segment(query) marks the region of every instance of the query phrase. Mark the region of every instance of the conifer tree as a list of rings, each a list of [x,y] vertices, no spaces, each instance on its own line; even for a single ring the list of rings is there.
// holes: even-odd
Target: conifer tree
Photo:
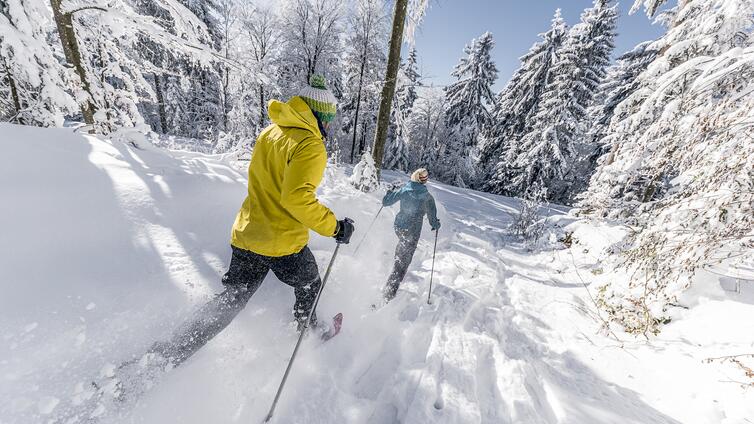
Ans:
[[[558,59],[551,70],[553,77],[543,92],[539,109],[533,120],[531,130],[523,138],[521,144],[512,161],[506,166],[512,166],[515,176],[508,183],[506,192],[517,194],[525,193],[533,183],[540,181],[547,190],[548,200],[560,203],[569,203],[575,195],[574,182],[587,177],[580,173],[579,154],[584,151],[583,140],[587,119],[587,108],[591,105],[594,95],[606,72],[614,46],[615,26],[617,17],[616,6],[610,6],[608,0],[595,0],[594,6],[582,12],[580,23],[571,28],[558,54]]]
[[[401,64],[394,102],[391,112],[393,116],[388,138],[384,166],[388,169],[400,170],[405,172],[409,171],[410,159],[409,145],[411,141],[409,128],[412,110],[417,98],[417,88],[420,83],[420,76],[418,68],[416,48],[411,48],[406,62]]]
[[[750,42],[751,16],[745,13],[754,9],[754,4],[746,0],[689,0],[673,8],[666,16],[668,32],[648,47],[657,51],[656,57],[648,67],[637,79],[638,88],[616,108],[621,111],[620,119],[613,118],[602,143],[610,143],[610,150],[600,159],[601,163],[590,183],[588,192],[584,194],[582,203],[612,215],[628,214],[638,204],[661,198],[668,178],[673,173],[664,167],[672,167],[650,145],[656,144],[656,138],[667,133],[677,134],[677,122],[694,100],[692,95],[693,81],[701,75],[705,64],[732,49],[743,47]],[[674,135],[662,147],[672,152],[682,147],[683,140]],[[649,166],[650,159],[657,162]]]
[[[605,78],[599,88],[594,100],[594,105],[588,109],[589,119],[589,129],[587,135],[587,140],[592,151],[588,158],[591,169],[595,168],[597,159],[607,153],[610,147],[610,140],[606,136],[610,122],[616,115],[618,120],[623,120],[627,108],[618,106],[640,87],[640,82],[637,78],[655,58],[657,53],[651,46],[652,42],[648,41],[638,44],[635,48],[619,57],[614,65],[609,68]]]
[[[445,88],[445,92],[447,107],[445,115],[446,126],[448,130],[447,138],[441,160],[439,177],[448,182],[465,185],[475,177],[474,169],[475,155],[474,149],[478,142],[478,136],[492,121],[490,110],[496,100],[491,88],[497,78],[497,69],[491,57],[491,51],[495,44],[492,34],[486,31],[480,38],[474,40],[463,49],[466,56],[461,58],[451,75],[459,80]]]
[[[400,82],[396,90],[396,95],[398,98],[399,104],[406,113],[410,112],[418,96],[417,89],[420,85],[421,75],[418,69],[418,55],[415,47],[411,47],[406,62],[401,67],[401,77]]]
[[[540,35],[541,41],[536,42],[525,56],[520,57],[521,65],[504,89],[499,94],[494,111],[493,124],[483,135],[480,145],[480,165],[486,175],[484,189],[496,193],[505,193],[506,182],[512,178],[509,172],[508,162],[514,158],[518,148],[518,143],[529,130],[534,116],[537,112],[542,95],[547,85],[552,79],[551,69],[556,59],[566,33],[567,27],[558,8],[555,13],[549,30]]]

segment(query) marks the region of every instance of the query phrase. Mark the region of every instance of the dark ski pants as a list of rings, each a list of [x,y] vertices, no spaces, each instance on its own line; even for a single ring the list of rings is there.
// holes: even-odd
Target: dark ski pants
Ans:
[[[229,325],[234,318],[244,307],[263,281],[270,270],[284,283],[294,288],[296,300],[293,309],[294,317],[300,322],[305,321],[312,307],[321,284],[317,263],[309,248],[305,247],[298,253],[281,257],[270,257],[261,255],[231,246],[233,250],[230,267],[221,280],[226,289],[202,307],[188,322],[183,325],[172,339],[165,343],[156,343],[149,351],[163,356],[175,365],[182,363]],[[316,323],[316,316],[312,315],[312,324]]]
[[[395,296],[397,291],[407,272],[418,244],[419,238],[421,233],[421,229],[411,229],[407,230],[401,229],[396,229],[396,234],[398,237],[398,242],[395,252],[395,258],[393,268],[383,292],[386,299],[391,301]]]

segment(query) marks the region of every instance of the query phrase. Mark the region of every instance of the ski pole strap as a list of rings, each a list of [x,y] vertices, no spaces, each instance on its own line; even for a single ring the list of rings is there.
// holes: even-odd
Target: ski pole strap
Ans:
[[[275,397],[268,414],[263,422],[267,423],[271,420],[285,384],[292,368],[292,366],[303,339],[309,327],[312,316],[313,316],[326,283],[330,274],[341,244],[338,243],[332,256],[329,263],[313,305],[309,313],[306,321],[300,333],[292,354],[280,384],[276,393]]]

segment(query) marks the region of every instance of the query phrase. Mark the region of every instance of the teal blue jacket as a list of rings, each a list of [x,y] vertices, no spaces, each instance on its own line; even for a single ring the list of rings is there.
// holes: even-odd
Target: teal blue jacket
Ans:
[[[389,191],[384,197],[382,202],[384,206],[391,206],[400,200],[400,210],[396,217],[394,225],[396,229],[407,230],[418,233],[422,231],[421,230],[425,213],[433,230],[440,229],[440,222],[437,216],[436,204],[432,195],[430,194],[425,185],[417,182],[411,181],[398,189]]]

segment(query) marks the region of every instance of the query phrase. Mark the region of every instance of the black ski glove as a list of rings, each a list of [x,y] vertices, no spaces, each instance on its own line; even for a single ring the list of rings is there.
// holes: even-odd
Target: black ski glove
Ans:
[[[337,222],[336,231],[334,237],[337,243],[342,244],[348,244],[353,233],[355,228],[353,220],[349,218],[345,218]]]
[[[402,188],[404,184],[401,182],[394,182],[389,186],[387,191],[389,192],[393,192],[398,190]]]
[[[432,231],[438,231],[441,226],[440,222],[438,219],[435,224],[431,226]]]

